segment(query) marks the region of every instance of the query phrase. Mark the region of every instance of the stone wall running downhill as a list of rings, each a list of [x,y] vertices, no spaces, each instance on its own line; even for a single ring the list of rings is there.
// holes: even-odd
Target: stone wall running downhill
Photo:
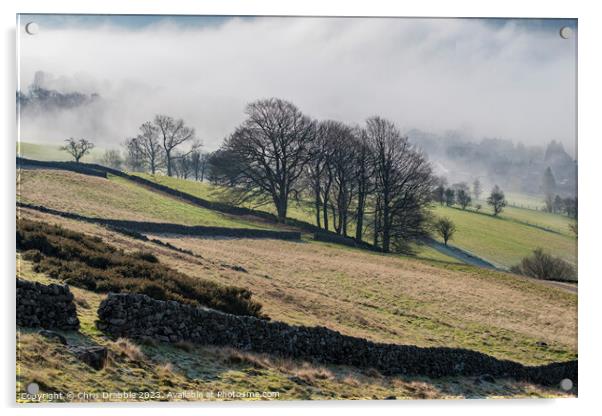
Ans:
[[[17,201],[17,207],[26,208],[66,218],[115,228],[117,229],[133,231],[137,233],[158,234],[173,234],[193,236],[208,237],[257,238],[261,238],[287,240],[301,240],[301,233],[296,231],[269,230],[250,228],[237,228],[206,226],[191,226],[180,224],[143,221],[124,220],[84,216],[76,213],[57,210],[43,206]]]
[[[55,284],[45,285],[40,283],[28,281],[16,278],[16,318],[18,326],[27,327],[40,327],[48,329],[77,330],[80,327],[76,312],[76,307],[73,301],[74,298],[67,285],[61,285]]]
[[[364,368],[374,368],[387,375],[399,374],[438,377],[461,375],[472,376],[487,374],[497,377],[508,377],[556,386],[563,378],[570,378],[575,384],[577,379],[577,361],[552,364],[548,366],[528,367],[516,362],[501,360],[476,351],[454,348],[426,348],[404,345],[377,343],[364,339],[344,335],[324,327],[291,326],[285,323],[268,321],[251,317],[232,315],[205,308],[188,306],[172,301],[159,301],[145,295],[131,294],[109,294],[99,307],[97,327],[112,336],[121,336],[140,339],[149,338],[166,342],[190,341],[195,343],[219,345],[330,364],[347,365]]]
[[[52,161],[42,161],[17,157],[17,168],[37,168],[52,169],[67,170],[86,175],[107,178],[107,170],[98,168],[97,166],[83,163],[72,162],[62,161],[64,162]]]
[[[44,167],[52,169],[62,169],[90,175],[107,177],[109,174],[121,177],[158,192],[181,199],[194,205],[231,215],[255,217],[269,223],[278,223],[278,217],[271,213],[254,209],[229,204],[224,202],[207,200],[136,175],[132,175],[123,171],[91,163],[57,162],[39,161],[17,157],[17,166],[23,168],[32,167]],[[325,230],[308,222],[292,218],[287,218],[286,222],[288,226],[294,227],[309,233],[318,233],[317,240],[341,244],[376,251],[381,251],[378,247],[363,241],[358,241],[352,238],[343,237],[330,230]]]

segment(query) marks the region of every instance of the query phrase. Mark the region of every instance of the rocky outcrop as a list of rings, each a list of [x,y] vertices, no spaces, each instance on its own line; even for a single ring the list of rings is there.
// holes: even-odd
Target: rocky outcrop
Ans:
[[[77,358],[91,367],[97,370],[100,370],[105,367],[108,356],[108,348],[101,346],[72,345],[67,347],[70,352],[74,354]]]
[[[379,343],[344,335],[324,327],[293,326],[280,322],[273,322],[246,316],[236,316],[205,308],[189,306],[172,301],[159,301],[145,295],[131,294],[110,294],[99,306],[97,327],[110,335],[142,339],[149,338],[166,342],[190,341],[195,343],[220,345],[318,362],[377,369],[384,374],[399,374],[438,377],[460,375],[473,376],[487,374],[497,377],[509,377],[536,381],[542,384],[556,384],[566,377],[576,380],[576,363],[559,363],[552,366],[526,367],[519,363],[498,359],[476,351],[453,348],[423,348],[414,346]]]
[[[55,284],[46,285],[16,278],[16,317],[18,326],[27,327],[38,327],[50,329],[76,330],[80,327],[76,312],[76,307],[73,301],[73,295],[70,291],[68,286]]]

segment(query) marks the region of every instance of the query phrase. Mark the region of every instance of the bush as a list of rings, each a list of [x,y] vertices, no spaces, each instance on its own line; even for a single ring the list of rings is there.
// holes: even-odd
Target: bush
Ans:
[[[174,300],[182,303],[205,306],[237,315],[247,315],[266,318],[261,312],[262,305],[252,300],[252,293],[247,289],[223,285],[204,279],[186,275],[160,263],[156,256],[148,252],[127,253],[105,243],[99,238],[67,230],[61,227],[40,222],[20,219],[17,223],[16,240],[17,249],[23,252],[24,258],[35,263],[33,271],[45,273],[52,278],[63,280],[67,284],[98,292],[122,292],[141,293],[162,300]]]
[[[511,270],[514,273],[520,274],[544,280],[569,281],[577,281],[577,274],[575,268],[570,264],[562,259],[546,253],[540,248],[534,250],[533,255],[523,258],[521,263],[512,267]]]
[[[134,253],[134,256],[138,258],[139,259],[152,263],[159,263],[159,261],[157,257],[153,254],[149,252],[145,252],[141,251],[141,252]]]

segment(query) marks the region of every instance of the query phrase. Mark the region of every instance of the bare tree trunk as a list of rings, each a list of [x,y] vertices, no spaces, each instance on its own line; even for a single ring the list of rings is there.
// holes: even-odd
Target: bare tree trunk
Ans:
[[[328,231],[329,227],[328,216],[328,200],[324,200],[323,207],[323,215],[324,225],[324,229]]]
[[[205,173],[206,167],[206,162],[203,162],[203,163],[201,167],[201,174],[200,181],[203,182],[204,180]]]
[[[374,224],[374,239],[373,243],[375,247],[378,247],[379,243],[380,223],[380,199],[378,196],[377,199],[375,203]]]
[[[287,206],[287,202],[285,198],[284,200],[280,200],[278,206],[277,210],[278,212],[278,222],[283,224],[286,223]]]
[[[320,191],[318,186],[318,188],[315,192],[315,202],[316,220],[316,224],[318,228],[321,228],[321,216],[320,218],[321,204]]]
[[[166,157],[167,174],[170,178],[172,175],[172,162],[171,155],[169,151],[166,151],[165,157]]]
[[[339,226],[337,218],[336,208],[335,207],[332,203],[331,206],[331,211],[332,219],[334,230],[338,235],[339,232]]]
[[[390,228],[389,207],[386,201],[383,205],[382,226],[383,232],[383,236],[382,247],[384,252],[390,252]]]
[[[358,195],[358,205],[356,215],[357,216],[356,223],[356,233],[355,237],[357,241],[362,241],[363,224],[365,205],[365,196],[362,190]]]

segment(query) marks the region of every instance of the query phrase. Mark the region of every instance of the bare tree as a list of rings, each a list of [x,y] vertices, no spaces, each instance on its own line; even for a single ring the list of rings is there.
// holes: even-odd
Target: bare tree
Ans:
[[[447,246],[448,241],[452,238],[456,231],[456,227],[452,220],[446,217],[438,219],[434,224],[434,228],[438,235],[444,240],[444,244]]]
[[[178,178],[187,179],[193,172],[193,163],[190,155],[186,154],[180,155],[182,154],[175,154],[173,160],[174,161],[173,166],[173,171]]]
[[[454,185],[455,189],[456,197],[457,202],[463,210],[467,208],[471,203],[472,201],[468,185],[465,183],[461,183]]]
[[[145,170],[146,166],[146,160],[141,150],[136,138],[130,138],[125,140],[124,145],[126,153],[125,165],[130,171],[137,172],[141,172]]]
[[[451,207],[455,202],[455,190],[451,188],[447,188],[444,192],[444,198],[446,206]]]
[[[564,210],[564,200],[560,195],[556,195],[554,199],[553,206],[553,212],[556,213],[561,214]]]
[[[195,132],[193,128],[187,127],[182,119],[177,120],[167,115],[156,115],[153,122],[158,130],[159,135],[163,148],[167,170],[167,175],[172,176],[174,153],[174,149],[183,144],[194,140]],[[186,155],[192,151],[191,149],[189,152],[180,154],[179,157]]]
[[[223,147],[211,153],[208,158],[209,181],[214,185],[222,185],[229,189],[233,189],[239,181],[240,172],[244,171],[244,167],[239,157],[234,153],[226,149]]]
[[[102,165],[115,169],[122,169],[124,162],[120,152],[114,149],[109,149],[111,150],[106,150],[100,161]]]
[[[330,160],[330,168],[333,178],[330,204],[335,231],[341,235],[347,236],[347,227],[349,220],[349,209],[355,195],[357,170],[356,161],[357,142],[355,137],[351,128],[339,122],[331,122],[332,126],[330,139],[330,145],[333,150]]]
[[[440,203],[442,207],[445,202],[445,192],[447,183],[447,179],[444,177],[439,177],[435,179],[435,187],[433,193],[433,197],[435,201]]]
[[[266,198],[271,200],[276,208],[278,220],[282,223],[286,221],[289,198],[291,194],[295,195],[300,191],[297,187],[301,175],[311,156],[310,149],[316,134],[316,123],[306,116],[292,103],[276,98],[270,98],[256,101],[248,105],[246,110],[247,118],[224,143],[221,149],[233,163],[224,179],[235,185],[242,201],[258,198]],[[216,178],[222,176],[217,173]]]
[[[431,167],[424,156],[409,143],[407,137],[403,137],[393,123],[379,117],[373,117],[367,120],[366,132],[374,153],[376,208],[375,233],[380,234],[380,239],[377,235],[374,241],[380,241],[382,251],[389,252],[392,247],[397,251],[408,251],[408,242],[428,235],[427,222],[429,215],[427,208],[432,195],[434,180]]]
[[[367,133],[365,129],[356,129],[355,133],[357,146],[355,163],[357,186],[357,204],[355,216],[356,218],[356,233],[355,237],[357,241],[362,241],[363,237],[364,220],[367,202],[369,197],[374,190],[375,183],[373,179],[374,173],[374,165],[373,154],[368,137]]]
[[[146,162],[150,170],[151,174],[155,175],[158,168],[163,165],[164,155],[164,150],[159,138],[159,128],[151,122],[145,122],[140,127],[140,133],[135,140],[135,145],[139,146],[139,150]]]
[[[577,218],[577,206],[578,202],[577,197],[568,197],[563,200],[563,202],[564,212],[571,218]]]
[[[330,195],[330,190],[334,179],[331,167],[331,160],[333,152],[333,148],[331,138],[335,126],[334,122],[324,121],[317,125],[316,135],[309,150],[310,154],[310,159],[306,167],[308,184],[311,190],[314,201],[314,205],[316,217],[316,225],[321,228],[321,213],[323,213],[324,225],[324,229],[328,230],[329,226],[328,217],[328,203]]]
[[[65,139],[66,144],[59,149],[66,151],[73,157],[76,163],[79,163],[81,158],[90,152],[94,148],[94,144],[90,141],[83,138],[77,140],[73,138]]]
[[[198,150],[194,150],[190,155],[190,159],[192,171],[193,171],[195,180],[203,182],[204,180],[207,167],[208,163],[209,155]]]
[[[496,184],[491,192],[490,196],[488,197],[487,202],[493,209],[493,215],[496,216],[501,213],[503,209],[507,204],[504,193]]]

